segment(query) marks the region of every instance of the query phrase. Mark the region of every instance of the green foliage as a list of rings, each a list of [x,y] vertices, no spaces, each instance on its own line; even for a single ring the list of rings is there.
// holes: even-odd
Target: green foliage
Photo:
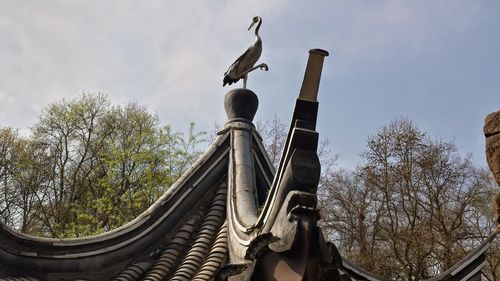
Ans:
[[[195,132],[194,124],[190,124],[188,135],[172,131],[170,127],[161,125],[157,116],[135,103],[124,106],[113,106],[103,94],[84,94],[76,99],[59,101],[46,107],[28,137],[22,138],[14,129],[6,128],[0,130],[0,176],[3,180],[0,186],[3,198],[1,208],[4,221],[23,232],[40,236],[61,237],[76,237],[96,234],[116,228],[133,219],[146,209],[155,201],[185,172],[198,156],[197,145],[204,140],[204,133]]]

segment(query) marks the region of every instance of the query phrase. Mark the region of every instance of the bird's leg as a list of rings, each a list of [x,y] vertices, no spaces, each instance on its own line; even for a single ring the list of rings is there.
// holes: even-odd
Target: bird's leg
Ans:
[[[248,74],[253,71],[259,68],[264,71],[268,71],[269,68],[268,68],[267,64],[263,63],[260,64],[255,66],[249,70],[245,72],[244,71],[243,80],[243,88],[246,89],[246,85],[248,77]]]
[[[243,88],[246,89],[246,87],[248,76],[248,71],[245,75],[244,73],[243,80]]]
[[[255,66],[249,70],[245,72],[245,76],[246,75],[251,72],[257,69],[258,68],[259,68],[263,71],[268,71],[269,69],[269,68],[266,63],[262,63],[260,64]]]
[[[262,63],[256,66],[257,67],[259,68],[263,71],[268,71],[269,69],[268,65],[266,63]]]

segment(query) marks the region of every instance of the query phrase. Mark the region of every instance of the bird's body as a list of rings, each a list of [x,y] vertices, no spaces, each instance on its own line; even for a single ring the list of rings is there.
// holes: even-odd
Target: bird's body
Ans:
[[[223,86],[227,84],[232,85],[230,84],[235,83],[238,81],[253,67],[260,57],[262,52],[262,44],[261,39],[257,41],[245,51],[245,53],[240,56],[228,69],[225,73],[224,77]]]
[[[262,23],[262,19],[259,17],[255,17],[249,29],[256,23],[255,34],[256,38],[254,43],[232,64],[224,74],[223,85],[229,84],[230,85],[237,82],[242,78],[244,79],[244,88],[246,85],[246,77],[249,72],[255,69],[254,66],[257,62],[261,55],[262,51],[262,41],[258,33],[260,27]],[[257,66],[266,70],[267,70],[267,65],[264,64]]]

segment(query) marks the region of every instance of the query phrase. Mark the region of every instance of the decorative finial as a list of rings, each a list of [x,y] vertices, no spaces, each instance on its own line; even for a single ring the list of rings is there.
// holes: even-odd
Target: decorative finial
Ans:
[[[243,77],[243,88],[246,88],[247,78],[249,73],[258,68],[264,71],[268,71],[268,66],[264,63],[254,66],[257,62],[261,55],[262,51],[262,41],[258,33],[259,30],[262,23],[262,18],[258,16],[254,17],[250,26],[248,29],[249,31],[256,23],[255,34],[256,40],[245,52],[245,53],[238,58],[228,69],[224,74],[223,85],[230,84],[235,83]]]
[[[317,101],[317,97],[324,59],[324,58],[330,54],[326,51],[321,49],[311,49],[309,52],[309,56],[304,77],[304,78],[300,92],[299,99],[311,101]]]
[[[229,121],[241,120],[241,121],[245,120],[248,122],[252,121],[256,113],[259,103],[257,95],[252,91],[248,89],[240,89],[242,88],[232,90],[225,95],[224,104],[227,116]]]

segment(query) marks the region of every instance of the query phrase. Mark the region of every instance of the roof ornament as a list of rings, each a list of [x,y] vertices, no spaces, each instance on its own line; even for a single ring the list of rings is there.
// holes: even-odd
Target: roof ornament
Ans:
[[[303,81],[302,85],[300,90],[299,99],[315,102],[317,101],[317,97],[321,76],[324,58],[330,55],[327,51],[320,49],[310,49],[309,52],[309,56]]]
[[[246,85],[249,73],[259,68],[264,71],[268,71],[268,66],[264,63],[254,66],[257,62],[261,55],[262,51],[262,41],[258,33],[262,22],[262,18],[258,16],[255,16],[252,21],[251,26],[247,29],[250,30],[256,23],[255,34],[256,39],[254,43],[239,57],[231,65],[228,69],[224,74],[223,85],[229,84],[230,85],[238,81],[243,78],[243,88],[246,88]]]

